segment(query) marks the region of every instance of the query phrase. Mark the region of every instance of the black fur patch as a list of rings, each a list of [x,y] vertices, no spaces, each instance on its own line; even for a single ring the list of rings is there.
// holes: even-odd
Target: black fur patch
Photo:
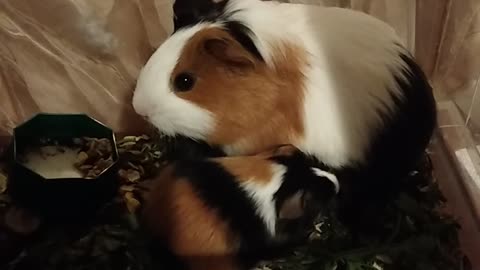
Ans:
[[[388,176],[394,173],[405,175],[412,170],[422,156],[433,134],[434,129],[436,125],[436,104],[434,99],[433,92],[426,77],[423,72],[410,55],[400,54],[399,57],[406,63],[407,69],[402,71],[401,74],[395,74],[395,79],[403,94],[403,98],[393,96],[396,108],[394,115],[384,115],[382,116],[386,125],[379,133],[377,139],[373,141],[369,155],[369,162],[371,166],[372,173],[384,175]],[[391,156],[392,160],[385,160],[384,156]]]
[[[216,21],[223,16],[225,5],[227,4],[228,0],[223,1],[215,4],[212,0],[175,0],[173,7],[174,15],[174,32],[178,31],[179,29],[197,24],[204,21]]]
[[[149,252],[152,263],[156,269],[166,269],[185,270],[189,270],[188,266],[185,261],[178,257],[167,247],[162,239],[156,238],[152,238],[148,235],[149,239],[146,243],[146,247]]]
[[[264,61],[264,60],[258,49],[255,44],[252,38],[254,34],[246,25],[240,22],[236,21],[228,21],[224,24],[226,28],[236,41],[240,43],[243,47],[246,50],[254,56],[260,61]]]
[[[269,241],[269,234],[261,217],[256,212],[256,207],[247,194],[238,184],[234,176],[227,171],[220,165],[212,161],[206,160],[185,160],[179,162],[176,167],[175,174],[178,176],[188,180],[205,203],[217,211],[222,220],[226,221],[231,229],[241,237],[240,250],[240,254],[247,255],[261,253]]]
[[[403,94],[403,98],[394,96],[396,111],[390,115],[382,115],[385,125],[372,140],[371,150],[368,154],[367,161],[368,166],[360,167],[352,167],[339,170],[336,174],[342,181],[342,191],[340,192],[341,204],[340,212],[342,220],[354,228],[376,230],[366,222],[375,218],[379,211],[383,211],[382,206],[386,200],[390,201],[395,199],[403,179],[413,170],[423,156],[436,126],[436,105],[432,90],[424,73],[416,63],[411,55],[400,54],[399,56],[406,64],[406,69],[395,75],[395,79]]]
[[[327,167],[316,161],[313,157],[310,157],[300,151],[296,151],[293,155],[285,155],[272,157],[271,160],[277,163],[285,166],[287,170],[284,176],[284,180],[282,185],[274,196],[276,203],[277,213],[281,206],[287,198],[299,191],[303,190],[311,193],[319,203],[325,203],[331,199],[335,194],[335,185],[328,179],[321,180],[312,170],[313,167],[328,171]]]
[[[283,184],[275,194],[274,197],[276,205],[277,214],[287,199],[299,191],[303,191],[312,196],[311,201],[307,201],[304,210],[304,214],[300,219],[288,221],[284,223],[277,233],[290,236],[292,241],[301,241],[305,234],[311,227],[316,216],[320,214],[326,207],[331,199],[335,198],[335,185],[328,179],[322,179],[312,171],[312,166],[323,170],[328,171],[327,167],[318,162],[315,158],[308,156],[300,151],[296,151],[293,155],[287,156],[279,156],[271,158],[272,161],[285,166],[287,170],[284,176]]]

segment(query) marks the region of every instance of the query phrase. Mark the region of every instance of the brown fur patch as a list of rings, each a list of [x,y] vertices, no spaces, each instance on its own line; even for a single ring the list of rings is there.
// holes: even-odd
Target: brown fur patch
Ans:
[[[268,159],[277,156],[288,156],[292,155],[297,151],[299,151],[294,145],[280,145],[269,149],[255,155],[247,156],[237,156],[217,158],[213,158],[212,160],[222,165],[225,169],[238,178],[239,181],[253,181],[261,183],[268,183],[273,176],[272,165],[275,163]]]
[[[221,165],[228,171],[232,174],[240,181],[254,181],[260,183],[268,183],[273,176],[272,167],[273,162],[272,162],[261,156],[241,156],[237,157],[228,157],[213,159]]]
[[[222,265],[230,261],[230,257],[236,250],[235,243],[237,242],[230,232],[227,224],[211,209],[199,198],[192,187],[187,181],[180,179],[175,179],[173,172],[173,167],[169,166],[159,175],[146,200],[142,215],[145,224],[149,230],[156,236],[166,242],[173,252],[189,261],[202,261],[203,264],[208,265],[221,262]],[[193,269],[202,269],[200,264]]]
[[[206,139],[210,143],[227,146],[233,146],[234,153],[243,154],[251,154],[260,152],[275,145],[290,143],[303,135],[303,122],[304,76],[299,68],[306,65],[306,52],[287,43],[279,43],[274,56],[274,68],[269,67],[264,63],[250,56],[246,50],[225,31],[219,28],[210,28],[197,32],[186,45],[171,78],[172,82],[176,75],[182,72],[190,72],[197,76],[196,86],[190,91],[177,93],[178,96],[214,113],[218,122],[214,132]],[[226,57],[218,56],[219,52],[213,53],[205,47],[212,40],[221,40],[228,43],[229,49],[226,53]],[[237,60],[244,57],[243,65],[236,65],[224,60],[231,55]],[[237,64],[242,61],[233,61]]]
[[[289,144],[285,145],[280,145],[276,146],[258,154],[258,156],[262,157],[269,158],[276,156],[290,156],[299,151],[300,151],[298,148],[293,145]]]
[[[252,156],[237,156],[217,158],[213,158],[213,160],[221,165],[232,174],[237,177],[239,181],[247,181],[252,180],[261,183],[268,183],[273,176],[272,166],[275,163],[268,159],[277,156],[288,156],[292,155],[297,151],[299,151],[294,145],[279,145]]]

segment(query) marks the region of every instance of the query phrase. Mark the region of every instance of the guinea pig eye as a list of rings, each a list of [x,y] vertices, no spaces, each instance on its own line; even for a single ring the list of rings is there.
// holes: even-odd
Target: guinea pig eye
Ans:
[[[177,75],[174,80],[174,85],[175,91],[183,92],[188,91],[192,89],[195,83],[196,79],[194,75],[190,73],[186,72],[184,72]]]

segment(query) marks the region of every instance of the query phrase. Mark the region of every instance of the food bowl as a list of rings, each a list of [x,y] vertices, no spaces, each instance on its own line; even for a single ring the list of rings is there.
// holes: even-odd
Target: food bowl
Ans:
[[[118,152],[113,131],[101,123],[84,114],[51,114],[41,113],[15,128],[13,132],[13,137],[9,147],[9,178],[8,191],[17,204],[32,210],[44,216],[67,219],[76,218],[83,219],[89,215],[94,215],[99,208],[115,196],[118,186],[117,172]],[[78,164],[78,160],[71,160],[73,150],[77,159],[82,150],[80,146],[73,147],[75,143],[80,143],[87,140],[102,140],[108,147],[110,155],[107,166],[104,163],[100,171],[95,165],[96,173],[84,173],[79,170],[74,172],[73,163]],[[48,147],[58,152],[43,155],[43,150]],[[36,157],[31,157],[27,149],[37,149]],[[64,163],[73,168],[62,168]],[[98,151],[92,142],[92,151]],[[47,168],[42,171],[37,168],[43,167]],[[44,165],[37,166],[35,163]]]

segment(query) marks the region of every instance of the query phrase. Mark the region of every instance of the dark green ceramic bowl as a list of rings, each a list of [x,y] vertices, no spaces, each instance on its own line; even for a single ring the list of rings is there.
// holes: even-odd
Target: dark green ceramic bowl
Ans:
[[[49,217],[69,219],[76,218],[83,219],[87,216],[95,214],[96,210],[115,196],[118,186],[117,172],[118,152],[113,131],[101,123],[84,114],[49,114],[41,113],[15,128],[9,150],[10,165],[8,190],[12,197],[18,204]],[[61,141],[75,138],[78,137],[106,138],[110,140],[113,151],[113,164],[102,172],[96,179],[73,178],[47,179],[26,167],[18,160],[21,149],[42,138],[47,138]]]

